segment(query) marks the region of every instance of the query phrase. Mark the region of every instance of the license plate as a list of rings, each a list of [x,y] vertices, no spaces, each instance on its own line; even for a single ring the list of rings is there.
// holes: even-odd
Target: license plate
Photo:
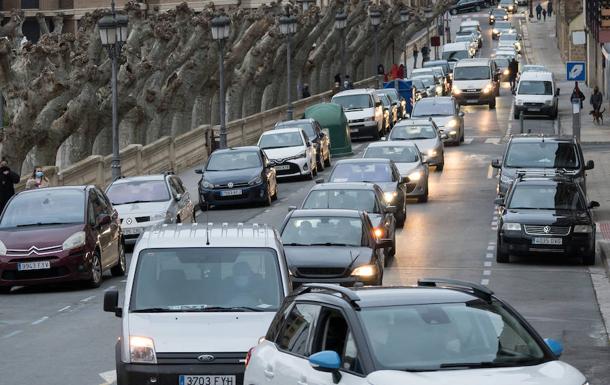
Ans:
[[[50,261],[35,261],[37,262],[32,262],[18,263],[18,270],[20,271],[35,270],[46,269],[50,269]]]
[[[126,235],[132,235],[139,234],[141,231],[141,229],[137,228],[126,228],[124,229],[123,230],[123,234]]]
[[[533,239],[532,243],[536,245],[562,245],[562,238],[544,238],[538,237]]]
[[[236,385],[236,376],[232,375],[179,375],[179,385]]]
[[[359,129],[357,128],[350,128],[350,133],[358,133],[359,131]]]
[[[538,112],[542,110],[539,108],[529,108],[528,111],[534,112]]]
[[[240,189],[236,190],[224,190],[220,192],[220,195],[223,196],[233,196],[242,195],[242,190]]]
[[[477,90],[475,89],[469,89],[465,90],[465,92],[477,92]]]
[[[476,99],[469,99],[468,98],[467,103],[476,103],[479,101]]]
[[[274,169],[279,170],[289,170],[290,168],[290,166],[288,165],[279,165],[274,167],[276,168]]]

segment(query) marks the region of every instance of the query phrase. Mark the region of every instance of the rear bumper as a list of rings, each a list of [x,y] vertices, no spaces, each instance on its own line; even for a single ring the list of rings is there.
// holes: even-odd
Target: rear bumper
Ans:
[[[517,116],[522,112],[526,115],[546,116],[550,116],[554,114],[555,108],[554,106],[543,105],[537,106],[520,106],[514,105],[514,111]]]

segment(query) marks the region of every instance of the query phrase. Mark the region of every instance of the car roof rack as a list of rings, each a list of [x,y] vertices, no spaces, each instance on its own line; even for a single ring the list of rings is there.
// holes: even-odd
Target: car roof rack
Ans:
[[[424,278],[418,280],[418,286],[423,287],[447,287],[464,288],[472,290],[473,294],[487,302],[491,302],[493,294],[494,294],[492,290],[484,286],[464,281],[450,279],[440,278]]]
[[[353,308],[359,310],[360,306],[356,303],[361,300],[360,299],[356,292],[348,288],[341,286],[329,284],[317,283],[307,283],[302,286],[298,290],[296,294],[298,295],[312,292],[313,290],[330,292],[340,294],[343,299],[350,303]]]
[[[529,178],[544,178],[556,180],[571,180],[576,174],[576,172],[572,172],[565,169],[555,169],[535,170],[531,170],[521,169],[516,171],[516,175],[519,180],[525,180]]]

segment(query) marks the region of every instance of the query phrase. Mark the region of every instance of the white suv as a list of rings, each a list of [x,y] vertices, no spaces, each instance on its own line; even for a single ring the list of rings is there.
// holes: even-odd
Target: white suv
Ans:
[[[276,231],[266,226],[237,224],[217,226],[198,224],[161,225],[145,232],[134,250],[124,294],[123,307],[118,307],[118,290],[105,292],[104,309],[122,318],[121,336],[116,345],[117,385],[142,384],[242,384],[246,353],[265,332],[289,290],[289,275],[281,242]]]
[[[384,125],[384,113],[382,104],[374,89],[354,89],[340,92],[332,97],[331,102],[342,106],[349,124],[351,138],[369,137],[377,140],[383,135]]]

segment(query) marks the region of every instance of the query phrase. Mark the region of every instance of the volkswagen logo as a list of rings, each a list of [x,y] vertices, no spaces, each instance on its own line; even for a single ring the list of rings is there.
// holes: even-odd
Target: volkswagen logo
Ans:
[[[213,355],[207,354],[203,354],[197,357],[197,359],[198,361],[203,362],[211,362],[215,360],[215,358]]]
[[[549,234],[551,230],[550,226],[546,226],[543,228],[543,232],[546,234]]]
[[[233,188],[234,187],[234,183],[232,182],[230,182],[227,184],[228,188]]]

